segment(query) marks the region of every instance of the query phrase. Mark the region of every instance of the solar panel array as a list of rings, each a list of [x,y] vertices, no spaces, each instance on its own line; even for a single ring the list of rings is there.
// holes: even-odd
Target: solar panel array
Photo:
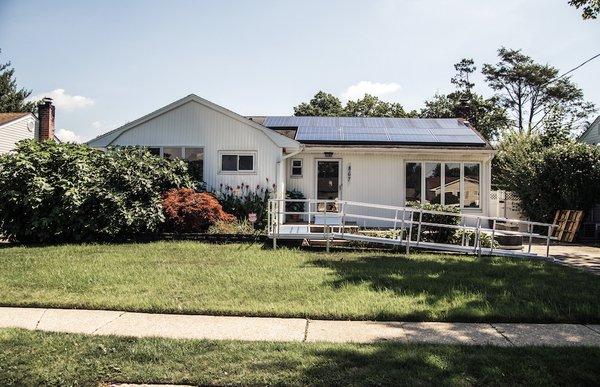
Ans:
[[[307,117],[285,116],[270,116],[265,119],[264,126],[272,128],[297,128],[296,139],[301,142],[309,142],[316,143],[323,142],[368,143],[416,143],[449,144],[485,145],[485,141],[471,128],[458,119],[436,119],[360,117]]]

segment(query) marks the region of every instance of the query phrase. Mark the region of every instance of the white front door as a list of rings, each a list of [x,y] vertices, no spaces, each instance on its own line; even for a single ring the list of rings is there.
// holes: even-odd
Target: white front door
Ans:
[[[329,159],[322,160],[316,160],[316,181],[315,183],[316,199],[325,200],[336,200],[341,199],[341,160]]]

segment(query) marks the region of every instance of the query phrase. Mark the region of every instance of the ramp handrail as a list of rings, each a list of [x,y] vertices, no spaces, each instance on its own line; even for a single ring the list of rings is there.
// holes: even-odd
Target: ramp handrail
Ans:
[[[276,240],[281,236],[280,231],[286,215],[297,214],[307,218],[309,231],[316,224],[311,225],[312,215],[318,215],[324,219],[340,219],[340,224],[333,227],[339,227],[339,233],[343,240],[348,219],[374,220],[393,224],[392,230],[397,231],[399,222],[401,222],[400,230],[408,229],[408,235],[399,235],[398,242],[405,245],[408,254],[411,243],[420,244],[421,234],[423,226],[462,230],[461,246],[465,247],[471,245],[465,237],[467,231],[474,232],[473,249],[480,256],[482,252],[481,239],[481,233],[491,233],[492,239],[497,235],[509,235],[526,237],[528,241],[528,254],[531,253],[532,239],[546,239],[546,256],[549,256],[550,241],[558,239],[552,236],[552,229],[558,226],[553,224],[500,217],[492,217],[475,214],[445,212],[402,206],[396,206],[341,200],[303,199],[270,199],[268,207],[268,234],[273,240],[274,247],[276,244]],[[356,207],[368,210],[387,210],[395,212],[393,217],[369,215],[349,212],[346,207]],[[458,224],[435,223],[423,221],[423,214],[438,215],[459,218]],[[325,220],[322,225],[323,229],[322,237],[327,241],[327,251],[333,235],[331,225]],[[527,231],[503,230],[498,230],[497,225],[502,223],[526,226]],[[305,203],[308,210],[302,211],[286,211],[286,203],[297,203],[300,202]],[[543,235],[532,232],[534,226],[547,228],[547,233]],[[416,241],[412,241],[412,231],[413,225],[417,225],[417,232]],[[495,247],[493,241],[489,254],[496,250],[503,250]],[[467,226],[467,220],[472,220],[477,226]],[[315,212],[310,208],[316,203]],[[415,220],[415,214],[418,214],[418,221]],[[397,218],[401,211],[403,217]],[[329,206],[334,208],[328,211]],[[483,224],[488,223],[488,228]],[[320,204],[323,210],[319,210]]]

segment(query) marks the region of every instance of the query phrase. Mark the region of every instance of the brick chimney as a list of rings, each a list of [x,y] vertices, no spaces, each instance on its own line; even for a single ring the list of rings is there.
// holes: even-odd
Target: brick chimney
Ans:
[[[42,141],[50,139],[54,140],[55,116],[55,106],[51,103],[53,102],[52,98],[46,97],[38,104],[39,135],[39,140]]]

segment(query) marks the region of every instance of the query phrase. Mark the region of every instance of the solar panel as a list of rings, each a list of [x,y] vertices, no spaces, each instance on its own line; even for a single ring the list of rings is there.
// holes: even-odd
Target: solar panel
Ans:
[[[344,142],[403,143],[457,144],[486,145],[476,132],[456,118],[437,119],[431,118],[420,119],[416,118],[362,117],[308,117],[286,116],[271,116],[265,118],[264,125],[268,127],[284,127],[297,128],[296,140],[311,142]]]

